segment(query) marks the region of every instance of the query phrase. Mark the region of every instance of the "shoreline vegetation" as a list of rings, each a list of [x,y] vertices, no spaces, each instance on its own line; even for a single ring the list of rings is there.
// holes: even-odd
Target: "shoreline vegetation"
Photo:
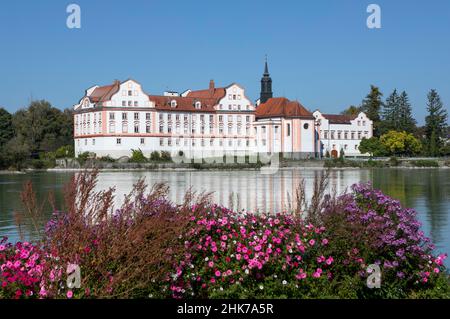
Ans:
[[[113,209],[115,187],[95,192],[98,170],[86,170],[71,179],[64,192],[65,204],[61,209],[54,206],[53,216],[48,222],[42,219],[42,204],[37,200],[31,182],[25,183],[21,197],[24,207],[23,213],[30,217],[41,239],[33,243],[25,242],[12,243],[6,238],[0,239],[0,299],[44,298],[49,299],[137,298],[178,299],[229,298],[342,298],[349,299],[384,298],[389,299],[450,298],[450,283],[444,261],[447,256],[434,251],[434,245],[424,234],[413,210],[404,207],[397,201],[372,188],[370,184],[355,184],[347,194],[326,194],[330,174],[326,170],[314,180],[314,194],[310,201],[306,202],[304,182],[300,183],[289,212],[268,213],[236,212],[213,203],[209,193],[186,193],[183,204],[176,205],[168,200],[169,189],[166,184],[155,184],[149,189],[142,178],[135,184],[119,209]],[[69,286],[66,275],[80,269],[80,289]],[[370,288],[369,283],[376,284],[379,288]]]
[[[259,170],[262,168],[275,167],[279,169],[297,168],[324,169],[359,169],[382,168],[402,168],[406,169],[429,168],[450,168],[450,158],[446,157],[441,158],[405,157],[367,158],[348,158],[344,157],[334,158],[293,160],[293,159],[280,158],[274,165],[270,162],[263,163],[259,160],[250,160],[248,156],[244,157],[236,157],[215,159],[189,160],[184,159],[183,162],[175,162],[168,153],[162,156],[157,152],[153,152],[151,158],[145,158],[141,153],[137,157],[114,159],[110,157],[95,157],[95,154],[84,154],[78,158],[66,157],[55,158],[44,161],[35,162],[31,162],[19,171],[12,168],[9,170],[0,170],[0,174],[32,172],[39,171],[81,171],[87,168],[96,168],[102,171],[150,170]]]

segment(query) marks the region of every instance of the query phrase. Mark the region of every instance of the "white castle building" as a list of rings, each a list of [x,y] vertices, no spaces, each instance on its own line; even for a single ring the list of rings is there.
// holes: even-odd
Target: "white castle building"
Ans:
[[[108,156],[115,158],[131,155],[132,150],[140,149],[148,157],[154,151],[167,151],[173,155],[182,152],[183,156],[208,158],[226,155],[254,155],[260,153],[282,153],[284,157],[299,158],[312,158],[329,151],[344,149],[347,155],[360,155],[357,146],[362,137],[372,137],[372,124],[363,113],[345,123],[338,123],[329,116],[316,111],[314,115],[298,102],[282,98],[272,98],[271,80],[266,62],[264,75],[261,81],[261,97],[256,107],[246,95],[244,88],[235,82],[225,87],[215,87],[215,83],[211,80],[207,89],[199,90],[187,90],[183,93],[166,92],[162,95],[148,95],[137,81],[130,79],[122,82],[118,81],[106,86],[94,86],[88,89],[79,103],[74,106],[74,136],[76,156],[85,152],[95,153],[97,157]]]

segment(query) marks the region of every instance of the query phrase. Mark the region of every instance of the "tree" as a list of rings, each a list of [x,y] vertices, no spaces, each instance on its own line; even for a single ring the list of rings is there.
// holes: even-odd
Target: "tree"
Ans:
[[[432,156],[436,156],[440,155],[440,151],[443,144],[443,140],[446,134],[447,120],[447,112],[444,107],[439,95],[436,90],[432,89],[427,96],[428,99],[427,106],[428,115],[425,119],[425,133],[427,145],[427,151],[428,155]]]
[[[14,131],[12,125],[12,116],[8,111],[3,108],[0,108],[0,152],[2,148],[14,135]]]
[[[348,107],[348,108],[341,112],[342,115],[347,115],[354,116],[358,115],[361,111],[361,108],[357,106],[352,105]]]
[[[369,119],[373,121],[374,132],[374,136],[379,136],[380,116],[380,112],[383,105],[381,98],[384,95],[380,91],[378,87],[371,85],[371,90],[370,92],[363,101],[361,106],[361,110],[366,113]]]
[[[396,130],[400,131],[404,131],[410,133],[414,133],[416,130],[416,121],[412,115],[412,110],[407,93],[403,91],[400,96],[398,102],[398,125]]]
[[[12,120],[14,129],[17,136],[23,141],[28,144],[32,153],[54,151],[60,147],[66,145],[73,144],[73,118],[71,112],[67,110],[63,112],[56,108],[52,107],[49,102],[43,100],[39,101],[33,101],[27,109],[21,109],[15,113]]]
[[[362,139],[359,145],[359,151],[363,154],[369,153],[372,156],[383,156],[387,155],[387,152],[384,146],[377,137],[372,137],[368,139],[364,138]]]
[[[398,125],[400,102],[400,97],[398,94],[396,89],[389,95],[389,96],[383,106],[382,117],[383,121],[380,125],[380,134],[384,134],[390,130],[396,130]]]
[[[410,133],[404,132],[406,131],[399,132],[391,130],[387,133],[381,136],[380,139],[381,144],[384,146],[389,153],[389,155],[414,155],[418,154],[421,150],[422,146],[419,140],[417,139]]]

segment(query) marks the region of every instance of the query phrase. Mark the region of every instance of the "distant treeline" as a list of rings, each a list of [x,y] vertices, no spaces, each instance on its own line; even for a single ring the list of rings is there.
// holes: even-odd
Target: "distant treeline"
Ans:
[[[369,93],[359,106],[351,106],[342,112],[342,114],[351,115],[356,115],[361,111],[365,112],[369,118],[373,121],[374,137],[367,139],[363,139],[360,145],[360,152],[367,153],[376,156],[407,155],[412,156],[416,155],[429,156],[449,156],[450,154],[448,115],[447,111],[437,91],[433,89],[427,94],[427,104],[422,107],[427,109],[427,115],[425,118],[425,124],[422,128],[417,126],[417,122],[412,115],[412,109],[408,94],[404,91],[400,93],[395,89],[385,100],[382,99],[383,94],[378,87],[372,85]]]
[[[26,108],[21,109],[12,114],[3,108],[0,108],[0,169],[21,169],[25,167],[42,168],[51,165],[51,162],[58,156],[73,156],[73,115],[70,109],[61,110],[52,106],[49,102],[43,100],[39,101],[34,101]]]

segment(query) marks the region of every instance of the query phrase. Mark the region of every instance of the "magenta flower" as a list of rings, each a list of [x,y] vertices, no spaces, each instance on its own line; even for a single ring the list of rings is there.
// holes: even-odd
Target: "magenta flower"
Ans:
[[[67,295],[66,295],[68,299],[71,299],[73,297],[73,293],[72,290],[68,290],[67,293]]]

